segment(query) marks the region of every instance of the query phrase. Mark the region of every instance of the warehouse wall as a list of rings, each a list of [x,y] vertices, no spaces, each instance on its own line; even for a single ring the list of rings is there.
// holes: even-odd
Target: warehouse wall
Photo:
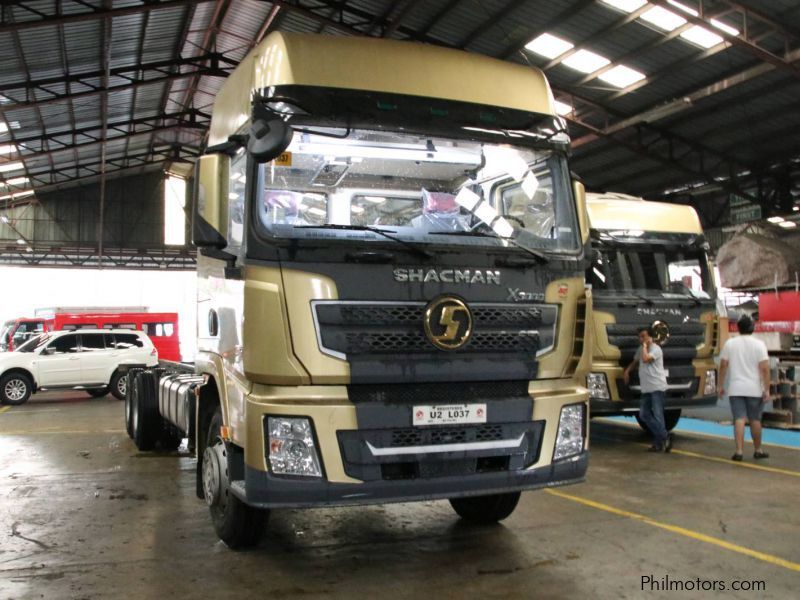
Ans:
[[[164,175],[160,171],[136,176],[108,180],[106,184],[106,196],[104,214],[103,240],[105,248],[137,248],[150,249],[164,247]],[[38,204],[1,212],[10,219],[21,234],[32,241],[65,246],[94,246],[98,243],[97,227],[100,209],[100,183],[94,183],[90,185],[37,194]],[[17,240],[17,234],[7,227],[0,227],[0,239]]]

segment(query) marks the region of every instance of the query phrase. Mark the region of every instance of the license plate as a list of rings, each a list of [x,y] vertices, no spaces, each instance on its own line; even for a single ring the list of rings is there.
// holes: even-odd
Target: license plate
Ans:
[[[455,404],[453,405],[425,405],[413,407],[413,426],[433,425],[486,423],[487,411],[486,404]]]

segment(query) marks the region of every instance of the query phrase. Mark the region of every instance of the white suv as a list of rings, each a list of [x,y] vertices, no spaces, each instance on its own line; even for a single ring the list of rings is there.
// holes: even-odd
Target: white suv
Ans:
[[[132,367],[150,367],[158,364],[157,352],[151,341],[143,332],[123,329],[111,330],[84,330],[77,331],[58,331],[46,333],[29,340],[13,352],[0,354],[0,402],[17,406],[26,402],[32,393],[42,390],[65,389],[83,389],[96,398],[111,392],[117,399],[124,399],[127,385],[126,371]]]

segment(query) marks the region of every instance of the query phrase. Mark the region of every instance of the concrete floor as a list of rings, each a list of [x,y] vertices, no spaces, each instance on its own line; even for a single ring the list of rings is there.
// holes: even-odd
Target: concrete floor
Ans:
[[[730,463],[731,441],[678,433],[674,454],[656,456],[645,452],[646,439],[633,427],[595,421],[592,426],[592,457],[587,484],[525,494],[516,512],[500,526],[474,527],[461,524],[446,502],[305,511],[274,511],[265,541],[254,551],[235,553],[216,540],[204,504],[194,496],[194,462],[187,455],[139,453],[122,429],[122,404],[112,398],[90,399],[81,393],[38,394],[25,406],[0,409],[0,598],[179,598],[200,596],[218,598],[414,598],[615,598],[666,597],[794,598],[800,581],[800,460],[796,449],[773,447],[768,463]],[[726,592],[643,592],[642,576],[685,581],[723,582]],[[762,580],[767,591],[730,591],[734,580]]]

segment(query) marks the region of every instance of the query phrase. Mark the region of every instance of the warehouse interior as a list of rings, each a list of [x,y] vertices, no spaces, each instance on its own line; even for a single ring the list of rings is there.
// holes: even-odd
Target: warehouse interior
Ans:
[[[174,313],[180,363],[192,365],[204,346],[198,328],[224,325],[205,318],[208,289],[197,277],[209,258],[226,260],[223,279],[239,281],[247,302],[251,274],[218,247],[215,254],[198,243],[199,161],[220,146],[211,126],[216,101],[238,67],[279,33],[399,41],[501,61],[524,71],[542,71],[552,91],[555,123],[563,122],[569,135],[568,177],[623,215],[651,215],[640,199],[683,207],[673,214],[687,248],[673,261],[687,287],[701,279],[700,294],[688,291],[672,314],[648,297],[602,300],[608,270],[575,302],[608,313],[608,338],[630,310],[673,329],[656,343],[701,352],[713,335],[718,342],[693,390],[713,400],[674,413],[672,453],[647,453],[650,437],[634,417],[639,406],[590,408],[585,427],[586,481],[523,494],[514,514],[499,523],[477,525],[458,518],[442,498],[348,506],[275,504],[258,544],[237,552],[214,534],[200,486],[203,458],[190,436],[147,453],[131,433],[128,406],[111,395],[88,397],[84,389],[47,389],[20,404],[0,404],[0,598],[91,598],[207,594],[229,597],[346,597],[358,592],[366,597],[664,597],[680,591],[692,597],[787,598],[796,590],[800,551],[793,537],[800,523],[796,508],[800,419],[797,403],[800,357],[800,5],[794,0],[163,0],[26,0],[0,5],[0,325],[44,314],[53,307],[136,307],[144,312]],[[753,460],[750,436],[741,462],[729,460],[735,444],[728,398],[716,397],[720,350],[742,314],[750,315],[770,357],[764,438],[769,460]],[[527,258],[501,264],[514,275],[495,302],[540,301],[525,295],[524,269],[555,270],[562,263],[528,249]],[[447,274],[431,257],[399,260],[382,250],[342,261],[371,272],[420,264],[444,286]],[[292,329],[288,339],[305,334],[329,361],[346,356],[320,333],[330,318],[309,295],[318,334]],[[617,264],[604,253],[610,238],[599,235],[580,243],[588,264]],[[636,348],[636,328],[631,329],[601,370],[624,367]],[[239,316],[236,356],[253,361],[247,330],[269,322]],[[479,69],[458,76],[457,95],[483,94]],[[702,305],[716,311],[713,334],[691,327]],[[379,222],[357,217],[382,200],[364,195],[352,218],[364,230]],[[367,277],[359,284],[338,282],[386,301],[388,292]],[[571,345],[576,378],[590,349],[582,337]],[[562,284],[560,318],[589,319],[564,309],[575,293]],[[460,264],[490,282],[495,264]],[[354,362],[351,375],[376,388],[381,382]],[[311,373],[296,389],[317,383],[302,349],[294,361]],[[605,400],[622,388],[608,371],[603,375]],[[287,332],[299,322],[289,300],[282,300]],[[198,380],[184,373],[188,396],[202,398]],[[494,121],[472,131],[488,146]],[[645,225],[607,226],[641,237]],[[366,59],[341,70],[345,78],[368,66]],[[279,285],[264,275],[251,288]],[[409,256],[419,242],[398,240]],[[592,373],[578,384],[592,389]],[[320,270],[333,281],[339,270]],[[232,425],[224,418],[222,442]]]

